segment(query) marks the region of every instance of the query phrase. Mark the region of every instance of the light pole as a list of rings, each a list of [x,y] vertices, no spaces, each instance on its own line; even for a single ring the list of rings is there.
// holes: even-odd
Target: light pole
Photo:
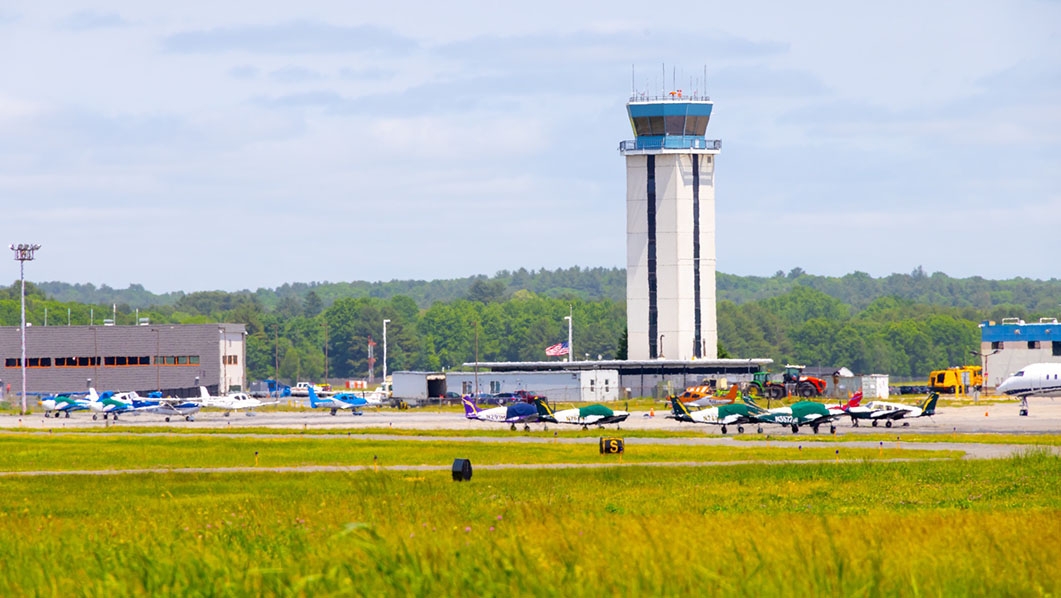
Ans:
[[[383,319],[383,349],[382,372],[382,381],[384,385],[386,384],[387,370],[387,324],[391,321],[388,319]]]
[[[38,244],[23,244],[16,245],[12,244],[8,247],[14,252],[14,259],[20,262],[21,300],[21,359],[22,389],[21,412],[24,416],[27,412],[26,399],[27,388],[26,375],[27,371],[26,354],[26,328],[25,305],[25,290],[24,267],[25,261],[33,261],[35,251],[42,247]]]
[[[156,367],[156,382],[157,390],[161,392],[160,381],[160,367],[159,363],[160,345],[160,329],[156,328],[155,327],[154,332],[156,332],[156,352],[154,360]]]
[[[999,353],[999,349],[995,349],[989,353],[983,353],[979,351],[970,351],[970,355],[979,356],[981,361],[981,372],[982,386],[987,386],[989,382],[988,373],[986,370],[986,357]],[[974,390],[974,402],[978,403],[980,390]]]

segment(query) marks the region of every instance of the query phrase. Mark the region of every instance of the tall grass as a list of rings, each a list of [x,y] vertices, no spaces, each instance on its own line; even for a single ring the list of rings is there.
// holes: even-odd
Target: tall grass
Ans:
[[[561,596],[640,595],[1057,595],[1061,587],[1061,458],[1041,452],[1032,452],[1000,461],[736,466],[729,468],[654,468],[634,466],[607,470],[476,471],[469,482],[453,483],[446,473],[365,472],[328,474],[145,475],[104,478],[84,477],[6,478],[0,500],[0,595],[189,595],[542,595]]]

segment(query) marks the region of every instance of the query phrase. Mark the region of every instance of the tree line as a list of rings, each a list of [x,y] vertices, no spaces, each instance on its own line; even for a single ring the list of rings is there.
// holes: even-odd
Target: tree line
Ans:
[[[86,304],[52,297],[46,284],[27,283],[27,319],[34,325],[52,325],[101,323],[114,315],[118,324],[134,324],[138,315],[159,324],[242,323],[247,326],[247,365],[251,379],[279,376],[288,381],[366,377],[371,343],[375,343],[374,375],[382,372],[383,319],[387,319],[388,370],[441,370],[472,362],[546,360],[544,348],[567,339],[566,316],[572,313],[575,358],[623,359],[626,355],[625,302],[608,296],[626,284],[612,269],[567,269],[543,275],[525,270],[469,279],[404,285],[414,296],[382,291],[391,283],[376,283],[375,295],[341,296],[329,284],[287,285],[272,293],[210,291],[171,295],[168,304],[146,304],[138,310],[127,303]],[[837,278],[815,277],[798,270],[763,278],[719,274],[718,322],[720,355],[734,357],[769,357],[779,366],[789,361],[829,367],[845,366],[859,373],[885,373],[900,377],[923,377],[932,369],[977,362],[980,321],[1008,317],[1055,316],[1057,281],[957,279],[915,272],[876,279],[857,273]],[[19,325],[19,287],[0,288],[0,324]],[[428,300],[443,288],[448,299]]]

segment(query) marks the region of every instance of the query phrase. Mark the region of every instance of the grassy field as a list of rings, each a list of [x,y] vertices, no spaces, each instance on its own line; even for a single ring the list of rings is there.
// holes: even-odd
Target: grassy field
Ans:
[[[725,468],[653,468],[634,465],[604,470],[478,470],[469,482],[453,483],[445,472],[182,474],[4,478],[0,504],[0,595],[116,596],[135,595],[408,595],[412,596],[791,595],[879,596],[884,595],[1041,596],[1061,593],[1061,459],[1033,449],[1025,455],[1007,460],[733,466]]]
[[[599,463],[605,460],[614,461],[617,457],[600,455],[596,444],[548,443],[510,443],[471,441],[377,441],[355,438],[322,438],[291,436],[177,436],[50,434],[13,434],[0,436],[0,472],[139,469],[156,468],[269,467],[315,465],[357,466],[420,465],[449,466],[455,458],[466,458],[477,464]],[[953,451],[920,451],[889,447],[883,450],[843,448],[838,456],[834,446],[804,447],[739,447],[648,444],[628,441],[623,463],[764,461],[785,460],[844,460],[914,458],[958,458],[962,453]]]

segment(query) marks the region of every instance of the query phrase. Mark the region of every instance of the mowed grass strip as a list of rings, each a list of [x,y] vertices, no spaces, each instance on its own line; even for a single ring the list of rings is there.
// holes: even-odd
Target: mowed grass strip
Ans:
[[[350,466],[426,465],[449,466],[455,458],[468,458],[475,464],[527,464],[616,462],[616,455],[601,456],[595,443],[504,443],[448,441],[376,441],[354,438],[176,436],[106,436],[53,434],[0,436],[0,472],[153,469],[160,468],[285,467],[319,465]],[[963,454],[957,451],[930,451],[895,448],[877,449],[841,449],[838,455],[836,447],[752,447],[669,445],[628,442],[623,463],[827,460],[958,458]]]
[[[532,424],[530,431],[524,431],[521,424],[514,432],[507,425],[484,423],[475,429],[423,428],[397,428],[384,426],[312,428],[252,426],[225,427],[221,421],[216,427],[158,426],[105,426],[101,424],[95,427],[64,428],[60,426],[51,427],[46,424],[44,429],[18,428],[0,430],[0,435],[57,433],[100,434],[151,434],[196,435],[225,435],[240,434],[297,436],[372,435],[432,437],[476,437],[508,438],[512,437],[563,438],[598,437],[603,435],[639,438],[662,438],[681,437],[696,438],[719,433],[715,426],[691,425],[682,430],[642,430],[611,426],[604,428],[592,427],[584,431],[578,426],[555,424],[544,430],[540,424]]]
[[[313,474],[165,474],[112,477],[7,478],[0,500],[0,560],[6,564],[0,585],[1,595],[476,595],[604,596],[608,595],[1058,595],[1061,582],[1061,458],[1034,452],[1006,460],[780,466],[741,465],[727,468],[619,468],[603,470],[500,470],[475,472],[470,482],[453,483],[447,473],[364,472]]]
[[[775,441],[810,443],[877,442],[893,444],[897,442],[939,443],[963,443],[1005,445],[1061,446],[1061,434],[1051,433],[1008,434],[1002,433],[935,433],[897,432],[826,435],[770,435],[770,440]],[[764,438],[746,435],[736,435],[732,437],[737,440],[761,440]]]
[[[611,427],[582,430],[577,427],[553,425],[546,431],[535,423],[529,432],[524,432],[520,426],[516,432],[504,426],[484,423],[480,429],[422,429],[385,427],[327,428],[223,427],[212,428],[176,426],[95,427],[91,428],[16,429],[0,430],[0,438],[7,436],[54,434],[144,435],[167,434],[178,436],[212,435],[339,436],[355,437],[372,435],[402,437],[466,438],[594,438],[602,436],[617,436],[627,438],[690,438],[723,437],[716,426],[690,424],[679,430],[643,430]],[[795,435],[779,427],[766,428],[764,434],[751,433],[739,434],[731,433],[726,437],[746,441],[828,442],[837,443],[857,441],[886,442],[932,442],[1061,446],[1061,434],[1053,433],[1003,434],[985,433],[926,433],[897,429],[893,432],[853,433],[840,425],[837,434],[813,434],[808,431]],[[754,431],[754,423],[747,427]]]

